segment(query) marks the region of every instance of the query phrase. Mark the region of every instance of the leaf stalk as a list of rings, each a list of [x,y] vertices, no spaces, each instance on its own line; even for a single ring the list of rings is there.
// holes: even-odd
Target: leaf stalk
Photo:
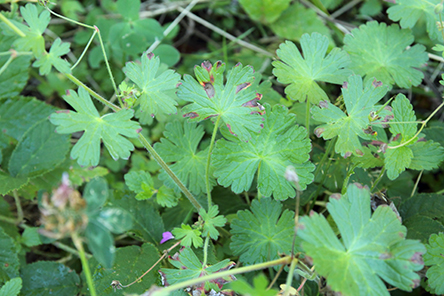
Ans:
[[[211,140],[208,153],[205,171],[205,176],[206,186],[208,205],[208,209],[211,207],[212,203],[211,197],[210,178],[210,168],[212,149],[213,151],[216,136],[220,122],[221,116],[219,115],[216,120],[212,134]]]

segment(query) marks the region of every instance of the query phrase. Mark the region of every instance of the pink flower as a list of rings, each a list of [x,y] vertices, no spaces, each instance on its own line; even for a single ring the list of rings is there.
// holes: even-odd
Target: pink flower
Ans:
[[[174,239],[174,237],[171,232],[164,232],[162,235],[163,237],[161,241],[160,240],[160,244],[162,244],[169,240]]]

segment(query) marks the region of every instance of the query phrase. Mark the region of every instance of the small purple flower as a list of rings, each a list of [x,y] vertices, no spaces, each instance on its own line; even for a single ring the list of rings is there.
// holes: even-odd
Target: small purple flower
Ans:
[[[174,239],[174,237],[171,232],[164,232],[162,235],[163,237],[161,241],[160,240],[160,244],[162,244],[169,240]]]

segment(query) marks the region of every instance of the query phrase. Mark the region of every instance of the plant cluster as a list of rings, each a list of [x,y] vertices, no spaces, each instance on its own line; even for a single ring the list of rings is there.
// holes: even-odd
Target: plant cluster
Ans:
[[[137,0],[75,1],[45,2],[22,5],[12,1],[1,5],[9,9],[0,13],[0,196],[0,274],[0,295],[142,295],[149,296],[222,295],[386,295],[425,291],[436,294],[444,294],[444,224],[443,207],[444,161],[443,87],[436,83],[444,58],[428,51],[444,52],[443,1],[400,0],[390,4],[375,0],[349,2],[339,0],[299,1],[187,1],[154,3]],[[195,34],[207,42],[185,53],[195,45],[184,41]],[[162,11],[162,18],[153,19],[155,7]],[[208,22],[198,15],[211,16]]]

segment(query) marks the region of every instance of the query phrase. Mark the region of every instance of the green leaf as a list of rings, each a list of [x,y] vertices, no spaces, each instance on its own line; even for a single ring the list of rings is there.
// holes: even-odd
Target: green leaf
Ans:
[[[395,149],[387,149],[385,156],[385,167],[387,171],[387,175],[390,180],[396,179],[406,168],[410,166],[411,161],[413,157],[413,153],[411,149],[407,146],[403,146]],[[399,142],[391,142],[394,144],[399,144]]]
[[[428,277],[427,285],[433,289],[435,294],[444,294],[444,259],[443,255],[444,251],[444,233],[440,232],[442,233],[436,234],[432,234],[429,239],[429,244],[426,245],[427,253],[423,255],[424,262],[426,266],[431,266],[427,270],[426,276]]]
[[[264,24],[271,23],[277,20],[283,11],[289,6],[290,0],[280,0],[276,1],[262,0],[240,0],[239,3],[244,9],[247,13],[250,18],[255,21],[259,21]]]
[[[117,289],[115,293],[110,285],[113,280],[117,280],[123,285],[129,284],[135,280],[140,276],[159,259],[158,250],[151,244],[144,243],[141,247],[137,246],[122,247],[117,249],[115,256],[115,263],[112,268],[105,268],[93,258],[88,261],[90,267],[93,274],[94,284],[98,295],[120,296],[133,293],[140,294],[144,292],[157,282],[159,265],[154,266],[153,270],[146,275],[135,284],[124,289]],[[83,292],[87,296],[89,293],[85,288]],[[85,276],[82,273],[82,278]]]
[[[416,170],[431,170],[437,168],[441,164],[444,159],[444,149],[439,143],[435,143],[432,141],[428,141],[426,142],[417,142],[409,146],[413,153],[413,157],[408,168]]]
[[[14,243],[13,239],[8,235],[4,232],[3,228],[0,228],[0,245],[2,246],[0,249],[0,272],[2,271],[6,273],[7,276],[11,279],[19,276],[19,269],[20,265],[18,255],[18,250]]]
[[[12,279],[7,282],[6,283],[6,284],[1,287],[0,292],[0,296],[16,296],[19,294],[22,287],[22,279],[17,277],[17,278]]]
[[[87,240],[88,247],[92,253],[95,259],[106,268],[110,268],[114,265],[115,253],[114,240],[109,230],[102,225],[96,220],[91,220],[93,221],[89,221],[88,225],[85,231],[85,236]]]
[[[413,106],[409,103],[411,102],[406,98],[404,94],[398,94],[392,104],[394,118],[390,120],[390,132],[396,137],[399,133],[401,137],[402,135],[401,143],[405,143],[415,136],[417,129],[417,125],[415,113],[413,110]]]
[[[165,130],[164,137],[153,146],[165,162],[175,162],[170,167],[176,175],[183,183],[187,188],[197,195],[201,194],[202,192],[206,193],[205,180],[205,170],[207,159],[208,149],[198,152],[197,148],[201,140],[205,133],[202,126],[197,126],[197,124],[184,122],[183,124],[177,121],[167,123]],[[166,173],[162,170],[159,179],[163,181],[166,186],[175,189],[176,193],[180,192],[178,187]],[[217,183],[211,173],[210,178],[210,189]]]
[[[441,33],[437,27],[436,23],[440,21],[439,15],[434,12],[435,6],[441,2],[440,0],[432,0],[428,1],[416,0],[398,0],[395,5],[388,8],[387,12],[390,19],[394,21],[400,21],[401,28],[413,28],[420,19],[426,22],[427,26],[427,31],[431,39],[442,39]]]
[[[31,97],[22,97],[20,96],[13,99],[0,100],[0,126],[2,126],[2,132],[18,140],[20,140],[25,132],[31,127],[49,116],[55,109],[54,107],[36,99]]]
[[[23,281],[23,287],[21,291],[23,295],[36,296],[44,296],[52,294],[62,296],[69,296],[76,295],[80,290],[80,280],[78,275],[63,264],[54,262],[44,261],[41,261],[26,265],[21,268],[21,277]]]
[[[284,178],[286,168],[291,165],[295,167],[300,180],[299,184],[303,190],[313,179],[312,172],[314,168],[313,164],[308,161],[311,147],[305,128],[295,125],[295,116],[289,113],[285,107],[276,104],[272,109],[267,103],[265,107],[266,111],[265,115],[264,128],[261,133],[252,137],[249,142],[244,142],[239,139],[232,137],[231,142],[224,139],[219,140],[213,155],[213,163],[215,167],[215,174],[220,184],[226,187],[231,185],[231,189],[236,193],[240,193],[244,191],[249,190],[257,171],[257,186],[262,195],[267,196],[273,195],[274,199],[282,200],[295,196],[294,184]]]
[[[223,227],[227,221],[225,217],[223,216],[218,216],[219,211],[217,205],[213,206],[211,206],[207,213],[202,207],[199,211],[199,214],[202,218],[204,222],[203,230],[202,235],[206,237],[209,236],[214,240],[217,240],[219,235],[219,231],[215,228],[218,227]]]
[[[67,54],[71,50],[69,49],[70,43],[62,43],[61,39],[57,38],[51,46],[49,53],[45,53],[39,57],[33,64],[34,67],[39,67],[39,75],[46,75],[50,73],[52,66],[53,66],[60,72],[66,74],[70,74],[71,72],[70,65],[67,61],[60,58],[62,56]]]
[[[16,47],[20,50],[25,51],[32,49],[35,56],[39,56],[45,53],[45,42],[43,36],[42,36],[48,25],[50,21],[50,14],[48,10],[44,10],[38,15],[37,7],[33,4],[28,3],[25,7],[21,7],[20,11],[24,19],[30,27],[24,32],[26,36],[19,39],[14,43]]]
[[[194,70],[197,81],[189,75],[184,75],[184,81],[179,87],[177,94],[179,98],[192,103],[183,107],[184,116],[195,122],[218,116],[229,129],[231,133],[236,135],[243,141],[249,140],[253,134],[260,132],[261,128],[262,119],[261,115],[262,111],[257,102],[262,96],[256,92],[254,88],[250,87],[254,81],[253,69],[248,66],[244,67],[239,63],[228,72],[226,84],[223,84],[224,78],[223,73],[226,65],[219,61],[213,65],[207,61],[200,66],[196,66]]]
[[[255,199],[252,203],[251,210],[238,211],[237,218],[232,221],[231,226],[232,240],[230,247],[234,255],[240,255],[239,260],[246,265],[250,265],[260,263],[279,258],[279,254],[283,253],[288,254],[291,252],[293,237],[295,235],[294,228],[294,212],[287,210],[282,211],[282,205],[277,201],[267,198],[262,198],[260,201]]]
[[[302,102],[308,101],[313,104],[319,103],[320,101],[329,100],[327,95],[317,82],[325,82],[337,84],[342,84],[351,73],[347,68],[349,62],[349,58],[345,51],[335,47],[326,57],[328,46],[328,39],[324,36],[318,33],[313,33],[312,35],[304,34],[301,39],[302,55],[294,43],[287,41],[281,44],[277,52],[279,60],[272,63],[274,67],[273,74],[277,77],[279,82],[290,85],[285,88],[285,92],[292,100],[296,100]]]
[[[403,220],[403,225],[407,226],[408,232],[407,237],[411,239],[419,239],[421,242],[426,243],[430,235],[434,233],[444,232],[444,196],[439,194],[429,193],[417,194],[402,201],[401,205],[397,205],[397,208]]]
[[[148,199],[152,197],[154,193],[154,183],[149,172],[139,171],[132,171],[124,176],[125,182],[129,189],[137,194],[135,197],[136,199],[141,200]]]
[[[117,7],[117,11],[126,19],[131,20],[138,20],[139,18],[139,13],[141,4],[140,0],[118,0],[116,3]]]
[[[196,229],[192,229],[189,225],[182,224],[180,228],[173,228],[172,233],[175,237],[178,240],[182,239],[181,245],[186,247],[190,247],[192,245],[196,248],[202,247],[203,245],[203,239],[200,237],[201,233],[200,231]]]
[[[36,246],[42,244],[38,230],[40,228],[34,227],[30,227],[26,228],[22,235],[22,243],[29,247]]]
[[[267,289],[268,285],[268,280],[266,276],[262,272],[253,279],[253,286],[252,286],[242,279],[239,279],[230,283],[230,287],[234,290],[233,291],[242,295],[268,296],[274,296],[278,294],[278,291],[275,289]]]
[[[67,134],[82,131],[86,131],[74,146],[71,152],[72,159],[78,159],[78,163],[83,166],[95,166],[99,163],[100,153],[100,141],[102,139],[111,156],[116,160],[119,158],[128,159],[134,147],[132,143],[124,137],[136,138],[138,135],[139,124],[130,120],[133,116],[133,111],[126,109],[113,113],[107,114],[101,117],[93,104],[89,95],[85,89],[81,87],[78,95],[74,90],[69,90],[67,95],[63,97],[65,101],[73,107],[77,112],[67,111],[69,110],[51,114],[50,119],[51,123],[58,126],[56,131],[62,134]]]
[[[87,211],[88,215],[92,215],[96,213],[105,203],[109,196],[109,193],[107,181],[103,178],[97,178],[90,181],[85,187],[83,193],[83,197],[87,203]]]
[[[354,185],[348,185],[347,194],[338,199],[330,198],[327,208],[338,228],[342,239],[339,240],[324,216],[311,212],[310,217],[305,216],[300,219],[297,234],[303,240],[302,246],[308,256],[312,257],[317,272],[327,278],[327,284],[335,291],[339,292],[343,295],[390,295],[382,279],[393,286],[406,291],[410,291],[419,285],[420,277],[415,271],[422,270],[423,264],[420,255],[425,252],[425,247],[417,241],[405,239],[406,231],[390,207],[378,207],[371,216],[370,197],[369,189]]]
[[[9,172],[14,177],[35,177],[40,175],[53,169],[64,161],[67,153],[70,147],[69,137],[65,135],[61,135],[54,132],[54,127],[49,121],[45,119],[32,127],[25,133],[13,152],[9,162]]]
[[[379,110],[379,106],[375,106],[387,92],[387,87],[381,86],[376,82],[368,81],[363,90],[363,83],[361,76],[350,76],[347,82],[342,89],[342,93],[347,113],[345,113],[339,108],[329,102],[324,102],[318,107],[313,107],[311,111],[314,119],[326,123],[316,128],[315,133],[318,137],[322,136],[326,140],[338,137],[335,147],[335,151],[343,156],[346,154],[362,154],[362,146],[359,138],[367,139],[367,137],[364,131],[370,123],[369,116],[372,111],[375,112]]]
[[[180,52],[174,47],[168,44],[160,44],[158,47],[153,50],[153,54],[157,55],[159,58],[161,63],[165,64],[170,67],[173,66],[179,62],[180,58]]]
[[[391,85],[396,84],[403,88],[408,88],[419,85],[424,77],[423,73],[415,68],[418,68],[428,60],[428,56],[423,45],[417,44],[407,49],[415,39],[409,30],[400,30],[398,25],[394,24],[388,27],[385,23],[378,23],[373,21],[354,29],[351,34],[347,34],[344,39],[344,48],[349,54],[352,62],[350,68],[357,74],[365,77],[366,81],[376,79],[383,82],[384,85]]]
[[[174,191],[174,190],[167,187],[163,185],[159,188],[157,193],[156,196],[156,200],[159,205],[163,207],[167,207],[170,208],[176,206],[181,195],[177,195]]]
[[[124,195],[121,199],[114,198],[109,203],[110,206],[124,210],[132,217],[133,225],[129,232],[134,234],[136,239],[142,240],[144,242],[151,242],[158,245],[162,237],[162,233],[165,232],[163,221],[158,212],[149,201],[138,201],[131,195]]]
[[[128,78],[136,84],[139,89],[140,93],[138,100],[142,112],[149,114],[153,116],[160,114],[172,114],[176,113],[176,101],[165,92],[176,87],[180,79],[180,75],[171,70],[164,71],[159,69],[160,61],[158,57],[154,57],[153,53],[144,53],[141,58],[141,63],[128,62],[123,70]]]
[[[29,178],[25,177],[16,177],[16,178],[6,173],[2,172],[0,172],[0,195],[4,195],[8,194],[11,190],[19,189],[24,186],[29,182]]]
[[[378,148],[372,145],[367,146],[369,147],[362,147],[363,156],[353,155],[352,157],[352,161],[360,167],[365,169],[384,166],[384,159],[378,153]]]

